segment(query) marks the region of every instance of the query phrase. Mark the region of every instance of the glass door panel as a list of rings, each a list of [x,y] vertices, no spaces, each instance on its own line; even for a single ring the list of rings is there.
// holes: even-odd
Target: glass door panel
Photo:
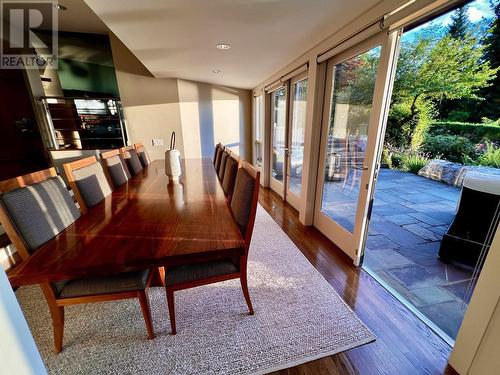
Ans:
[[[284,180],[286,163],[285,162],[286,133],[287,113],[287,95],[286,88],[283,87],[271,93],[271,124],[272,128],[271,141],[271,186],[276,192],[282,196],[284,196]]]
[[[324,169],[323,193],[321,203],[321,211],[345,229],[353,234],[355,225],[361,179],[364,168],[365,155],[368,133],[368,129],[380,52],[379,46],[334,66],[332,77],[332,90],[329,123],[326,146],[326,155]]]
[[[314,225],[359,265],[362,260],[364,241],[369,220],[372,189],[376,176],[378,150],[386,121],[394,68],[394,59],[397,43],[397,34],[382,32],[353,47],[344,51],[333,57],[327,62],[325,94],[323,108],[323,118],[314,214]]]
[[[302,173],[304,150],[304,134],[306,119],[307,93],[307,78],[303,78],[296,82],[292,81],[291,88],[291,96],[292,100],[291,107],[291,119],[289,147],[289,175],[288,192],[300,196],[302,188]]]

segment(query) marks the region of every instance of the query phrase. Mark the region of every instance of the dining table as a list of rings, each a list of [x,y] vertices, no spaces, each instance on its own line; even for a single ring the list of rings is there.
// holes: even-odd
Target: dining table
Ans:
[[[207,261],[241,255],[245,248],[244,242],[211,159],[182,159],[182,174],[178,182],[170,181],[165,172],[164,160],[155,160],[140,173],[132,177],[62,231],[47,242],[9,273],[10,282],[14,286],[45,283],[63,280],[102,276],[157,267]]]

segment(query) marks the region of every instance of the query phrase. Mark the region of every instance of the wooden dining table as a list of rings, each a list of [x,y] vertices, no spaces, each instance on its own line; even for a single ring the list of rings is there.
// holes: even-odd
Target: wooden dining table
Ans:
[[[13,286],[35,284],[87,277],[95,277],[156,267],[204,261],[241,255],[244,251],[244,242],[233,216],[211,159],[183,159],[180,182],[170,182],[165,173],[163,160],[154,161],[140,173],[118,188],[77,220],[34,252],[30,258],[24,261],[8,275]]]

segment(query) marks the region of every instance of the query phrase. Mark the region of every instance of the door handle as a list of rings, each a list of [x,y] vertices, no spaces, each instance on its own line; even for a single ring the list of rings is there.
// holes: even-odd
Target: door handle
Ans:
[[[360,170],[365,171],[363,170],[367,170],[370,168],[367,166],[354,166],[353,169]]]

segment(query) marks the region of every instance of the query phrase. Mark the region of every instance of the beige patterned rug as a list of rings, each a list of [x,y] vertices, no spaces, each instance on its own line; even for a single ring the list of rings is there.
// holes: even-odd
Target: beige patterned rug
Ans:
[[[39,287],[22,287],[16,293],[41,354],[50,373],[61,374],[237,374],[263,373],[289,367],[350,349],[374,341],[375,337],[345,304],[338,295],[308,261],[262,207],[259,207],[250,254],[249,273],[249,287],[255,310],[255,316],[249,316],[238,280],[176,292],[177,336],[171,336],[164,290],[160,288],[152,288],[149,293],[156,337],[153,341],[147,340],[145,327],[137,300],[133,300],[66,307],[66,319],[63,352],[58,355],[53,354],[51,322],[46,304]]]

